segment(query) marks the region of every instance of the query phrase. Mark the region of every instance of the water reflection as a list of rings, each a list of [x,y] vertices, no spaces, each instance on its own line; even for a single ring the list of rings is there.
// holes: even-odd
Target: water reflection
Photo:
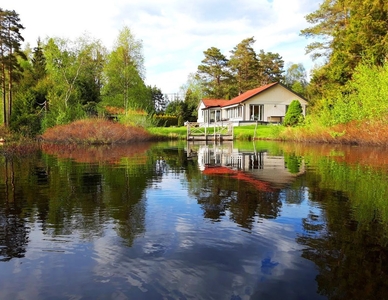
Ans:
[[[294,155],[274,155],[264,149],[258,150],[254,148],[250,150],[241,150],[233,146],[233,142],[220,144],[194,143],[188,143],[188,154],[191,159],[196,155],[198,159],[198,164],[203,176],[200,184],[196,184],[197,189],[192,191],[204,211],[204,216],[215,221],[220,221],[228,212],[229,218],[244,228],[251,230],[255,222],[255,217],[273,219],[278,217],[282,206],[283,188],[295,181],[297,177],[304,173],[304,163],[302,158]]]
[[[238,173],[242,175],[245,174],[253,178],[257,179],[257,183],[261,181],[265,182],[275,188],[281,188],[294,181],[296,177],[304,173],[305,168],[303,157],[290,153],[271,154],[268,150],[264,149],[257,150],[253,142],[252,149],[245,150],[234,148],[234,142],[225,142],[221,144],[193,143],[188,143],[188,154],[191,158],[195,153],[198,157],[198,162],[200,170],[206,174],[225,174],[234,170],[243,172]]]
[[[27,158],[1,158],[0,171],[0,278],[0,299],[80,299],[84,298],[117,299],[186,299],[385,299],[388,292],[388,207],[386,203],[388,171],[386,153],[373,149],[258,142],[240,145],[232,144],[144,144],[131,147],[107,147],[86,149],[77,147],[45,146],[42,152]]]

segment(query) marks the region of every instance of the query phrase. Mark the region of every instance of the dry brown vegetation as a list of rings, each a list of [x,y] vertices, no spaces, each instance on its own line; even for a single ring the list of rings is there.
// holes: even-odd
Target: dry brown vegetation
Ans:
[[[349,165],[369,167],[376,169],[385,169],[388,164],[388,158],[385,147],[380,147],[364,146],[323,144],[319,145],[308,143],[300,143],[286,142],[282,144],[282,150],[286,153],[293,153],[297,155],[306,157],[307,156],[319,158],[325,157],[329,157],[333,160],[339,163],[345,163]]]
[[[5,126],[0,126],[0,154],[7,156],[23,156],[30,155],[34,153],[40,149],[39,144],[35,141],[30,139],[17,136],[13,135],[9,130],[10,129],[3,127]]]
[[[44,141],[53,143],[80,144],[121,144],[153,140],[153,136],[144,129],[140,127],[131,126],[127,126],[114,122],[102,119],[87,119],[85,120],[80,120],[69,124],[56,126],[47,130],[40,138]]]
[[[344,144],[349,145],[383,146],[388,146],[388,123],[381,121],[370,121],[358,122],[354,121],[346,124],[337,125],[330,128],[324,127],[288,128],[287,128],[281,133],[280,137],[285,140],[292,140],[301,142],[316,143]]]
[[[40,149],[40,145],[36,141],[25,139],[25,140],[6,142],[0,144],[0,154],[2,154],[6,156],[27,156],[31,155]]]

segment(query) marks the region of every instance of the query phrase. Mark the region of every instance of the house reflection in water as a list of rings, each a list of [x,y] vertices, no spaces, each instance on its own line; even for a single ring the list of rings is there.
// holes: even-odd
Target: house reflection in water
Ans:
[[[208,144],[204,142],[202,143],[188,143],[187,153],[189,157],[193,156],[197,157],[200,170],[205,174],[231,174],[237,171],[241,171],[258,180],[270,183],[272,188],[281,188],[288,184],[293,182],[298,175],[303,174],[305,170],[303,160],[299,159],[292,169],[290,166],[292,158],[288,157],[288,159],[283,155],[272,155],[265,151],[243,151],[233,147],[233,142],[225,142],[220,144],[214,143]]]

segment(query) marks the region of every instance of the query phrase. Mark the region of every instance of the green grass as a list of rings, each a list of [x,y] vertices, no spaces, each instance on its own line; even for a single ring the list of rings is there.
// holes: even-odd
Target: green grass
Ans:
[[[242,126],[234,127],[234,138],[238,140],[251,140],[255,137],[257,139],[278,139],[280,133],[284,128],[283,126],[275,125],[258,125],[255,133],[256,125],[248,125],[246,126]],[[180,127],[152,127],[147,130],[152,134],[157,136],[168,137],[176,139],[186,139],[187,132],[187,128],[184,126]],[[212,128],[209,128],[210,135]]]
[[[279,139],[279,135],[284,129],[284,127],[279,125],[259,125],[258,124],[257,129],[255,125],[249,125],[245,126],[239,126],[234,128],[234,138],[237,140],[242,140],[265,139]]]
[[[187,128],[184,126],[180,127],[151,127],[146,129],[153,135],[164,137],[169,137],[175,139],[186,139],[187,132]]]

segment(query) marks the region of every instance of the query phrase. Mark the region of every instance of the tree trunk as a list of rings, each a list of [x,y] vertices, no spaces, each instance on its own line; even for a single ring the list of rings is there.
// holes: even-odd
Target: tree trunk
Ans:
[[[4,126],[7,126],[7,109],[6,92],[5,73],[5,69],[3,52],[1,48],[1,83],[2,81],[1,87],[2,91],[3,109],[3,120]]]
[[[12,109],[12,71],[10,67],[9,72],[8,90],[8,111],[7,122],[7,126],[9,126],[11,117]]]

